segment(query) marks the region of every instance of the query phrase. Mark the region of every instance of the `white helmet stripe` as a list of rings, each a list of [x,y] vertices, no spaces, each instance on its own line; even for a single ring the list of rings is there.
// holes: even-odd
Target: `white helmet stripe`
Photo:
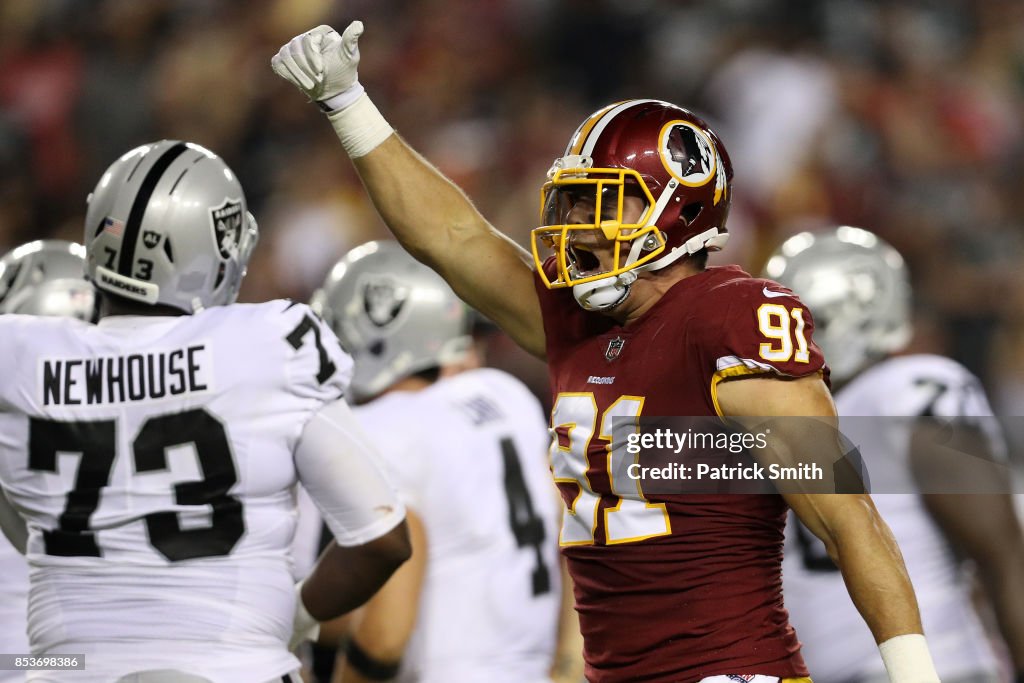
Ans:
[[[637,99],[624,102],[607,111],[593,127],[587,137],[580,152],[581,156],[590,156],[592,153],[597,141],[609,123],[621,112],[638,105],[646,103],[659,102],[659,100],[649,99]]]

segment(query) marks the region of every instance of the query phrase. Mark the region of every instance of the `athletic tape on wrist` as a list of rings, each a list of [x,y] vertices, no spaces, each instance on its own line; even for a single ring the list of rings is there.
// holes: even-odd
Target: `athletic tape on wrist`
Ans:
[[[327,115],[340,141],[350,158],[358,158],[364,156],[381,144],[395,132],[380,113],[367,95],[363,93],[350,106]]]
[[[317,104],[322,110],[328,114],[342,110],[351,105],[361,96],[366,92],[364,88],[357,80],[352,86],[343,92],[333,96],[317,102]]]
[[[894,637],[882,643],[878,646],[890,680],[894,683],[939,683],[939,678],[935,670],[925,637],[920,634],[908,634]]]

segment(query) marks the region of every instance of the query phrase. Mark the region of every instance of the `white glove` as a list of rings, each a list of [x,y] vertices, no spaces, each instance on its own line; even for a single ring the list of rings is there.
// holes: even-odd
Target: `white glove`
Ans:
[[[357,70],[360,56],[357,42],[363,31],[362,21],[352,21],[341,36],[331,26],[321,25],[294,38],[284,45],[271,60],[272,68],[278,75],[292,83],[312,100],[321,103],[321,107],[328,111],[340,111],[355,102],[364,91],[358,80]]]
[[[362,21],[352,21],[341,36],[329,26],[321,25],[294,38],[282,47],[271,61],[272,68],[278,75],[292,83],[325,111],[342,145],[352,159],[368,155],[395,132],[366,95],[363,86],[359,83],[357,71],[359,60],[358,40],[363,31]]]
[[[295,651],[306,640],[315,641],[319,637],[320,624],[308,611],[303,603],[301,594],[303,582],[298,582],[295,587],[296,606],[293,621],[293,632],[288,647],[289,651]]]

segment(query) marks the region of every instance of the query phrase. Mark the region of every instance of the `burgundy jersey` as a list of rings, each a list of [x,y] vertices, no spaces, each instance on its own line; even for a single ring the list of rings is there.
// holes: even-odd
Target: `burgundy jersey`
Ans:
[[[620,443],[611,448],[612,418],[646,416],[715,416],[718,412],[716,389],[721,379],[750,374],[798,377],[827,371],[819,348],[812,342],[812,320],[804,305],[788,290],[771,281],[753,278],[736,266],[711,268],[677,282],[643,317],[625,328],[606,316],[581,310],[569,289],[549,290],[536,281],[544,319],[553,404],[552,471],[567,508],[560,540],[573,579],[585,646],[588,680],[601,683],[626,681],[691,682],[712,675],[751,673],[795,678],[808,675],[782,601],[781,564],[786,504],[779,495],[644,495],[637,481],[623,477],[617,458],[633,458]]]

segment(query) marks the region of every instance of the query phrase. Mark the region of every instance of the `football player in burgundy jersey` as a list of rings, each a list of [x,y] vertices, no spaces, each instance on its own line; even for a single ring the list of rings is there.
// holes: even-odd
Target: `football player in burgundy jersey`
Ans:
[[[584,120],[550,170],[543,192],[542,226],[534,231],[532,257],[486,221],[462,192],[395,135],[357,81],[359,21],[341,35],[324,25],[294,38],[272,59],[272,67],[324,109],[384,221],[410,253],[439,272],[462,298],[496,322],[524,348],[549,362],[553,407],[552,470],[567,506],[560,540],[574,580],[589,680],[601,682],[777,681],[808,676],[782,603],[780,565],[787,505],[820,537],[843,572],[850,594],[871,629],[894,682],[938,681],[923,635],[915,597],[896,544],[867,495],[656,495],[619,476],[627,450],[611,439],[613,419],[646,416],[835,416],[823,356],[813,341],[811,315],[790,291],[731,267],[705,268],[706,254],[725,245],[732,172],[724,146],[704,122],[686,110],[658,100],[631,100],[606,106]]]

